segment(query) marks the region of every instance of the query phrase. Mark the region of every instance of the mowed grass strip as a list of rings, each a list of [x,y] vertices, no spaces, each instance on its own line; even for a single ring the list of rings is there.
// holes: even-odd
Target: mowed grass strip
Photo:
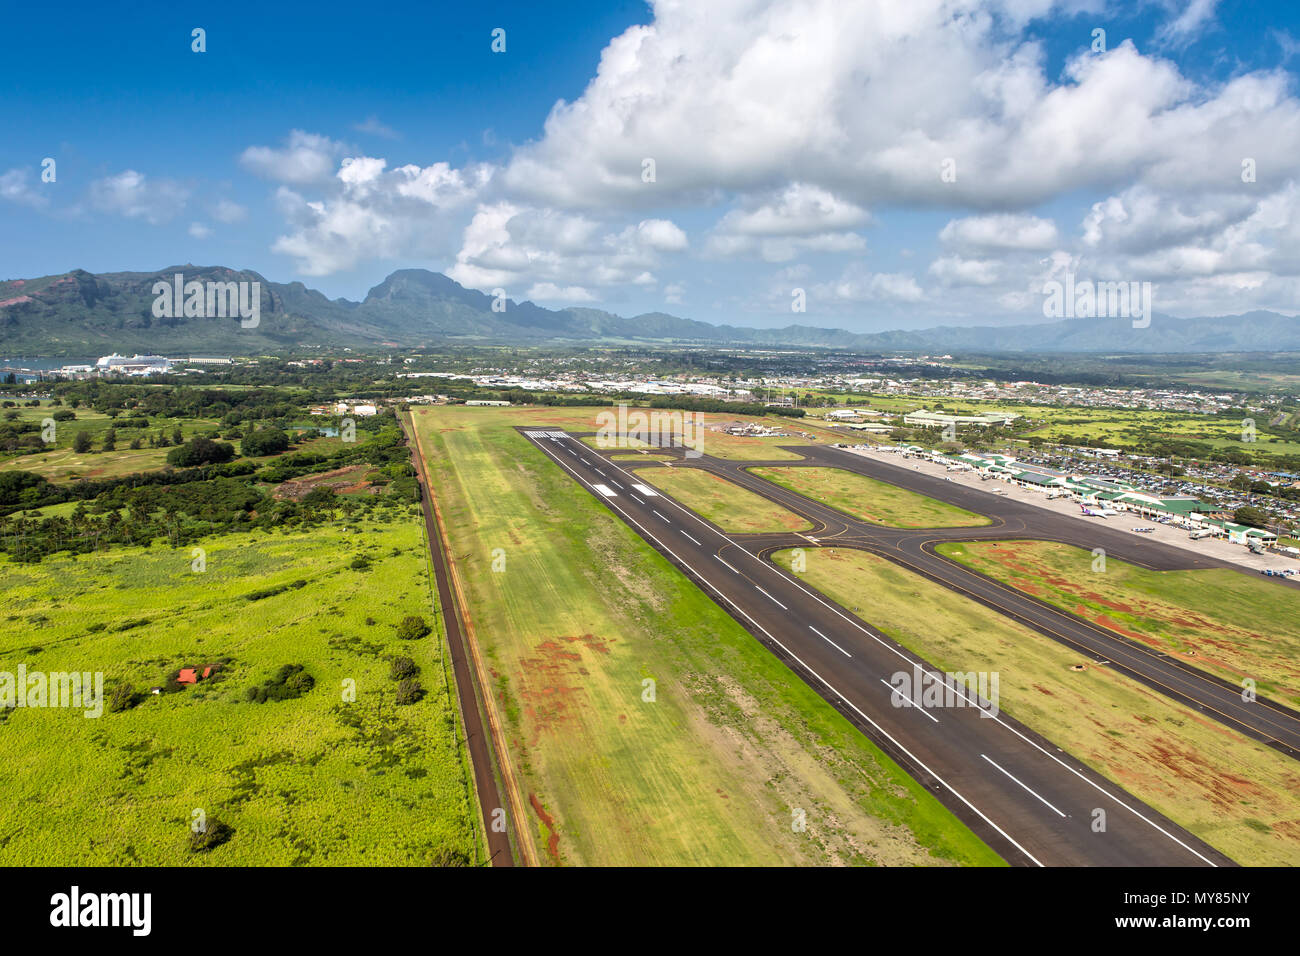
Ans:
[[[840,468],[815,466],[811,467],[761,467],[749,469],[755,475],[832,507],[854,518],[887,527],[914,528],[972,527],[991,524],[991,519],[903,488]]]
[[[696,468],[676,466],[638,470],[637,475],[640,480],[669,494],[679,502],[724,531],[738,533],[751,533],[785,531],[796,532],[813,529],[813,524],[801,516],[720,476]]]
[[[447,407],[415,410],[414,416],[468,603],[469,622],[490,671],[490,702],[504,724],[507,751],[530,818],[519,822],[544,863],[597,865],[998,864],[1000,860],[950,813],[551,459],[512,429],[514,425],[572,426],[578,413],[547,408],[489,409]]]
[[[0,672],[102,671],[106,701],[102,716],[87,719],[81,710],[18,708],[0,712],[0,865],[127,866],[435,865],[478,860],[472,823],[476,814],[437,637],[407,642],[396,637],[396,624],[408,614],[432,620],[420,517],[404,504],[385,520],[353,519],[304,531],[234,534],[201,541],[206,570],[196,574],[192,548],[127,548],[76,557],[56,556],[34,565],[0,561]],[[246,690],[269,680],[284,664],[302,664],[316,685],[297,699],[252,704]],[[231,657],[220,679],[156,697],[148,693],[179,667],[201,667]],[[417,703],[397,707],[388,657],[411,656],[427,695]],[[194,809],[235,829],[231,841],[208,852],[189,851]],[[134,709],[110,713],[106,698],[124,681],[146,696]],[[357,557],[369,558],[369,570],[351,567]]]
[[[999,708],[1243,865],[1300,865],[1300,766],[1294,760],[1237,733],[1108,668],[1098,666],[1056,642],[881,557],[854,549],[805,549],[805,581],[939,669],[948,672],[988,671],[1000,673]],[[776,562],[789,569],[791,551],[777,553]]]
[[[1038,598],[1235,683],[1254,679],[1258,691],[1285,704],[1300,705],[1300,593],[1264,577],[1252,577],[1227,569],[1151,571],[1108,557],[1103,572],[1095,572],[1092,552],[1054,542],[1014,541],[939,545],[938,552]]]

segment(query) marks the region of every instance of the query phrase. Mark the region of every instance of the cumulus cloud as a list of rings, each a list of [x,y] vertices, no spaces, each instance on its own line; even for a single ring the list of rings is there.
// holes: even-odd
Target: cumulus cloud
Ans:
[[[946,244],[969,250],[1048,250],[1058,242],[1057,228],[1052,221],[1031,215],[1009,214],[994,214],[950,220],[939,234],[940,240]]]
[[[90,204],[100,211],[142,220],[155,225],[170,221],[185,208],[190,191],[172,180],[151,180],[144,174],[128,168],[116,175],[94,180],[89,189]]]
[[[188,228],[188,232],[191,237],[198,239],[206,239],[212,235],[212,229],[205,224],[200,222],[192,222]]]
[[[460,252],[448,275],[465,286],[481,289],[514,288],[524,285],[550,293],[552,298],[566,298],[555,293],[579,288],[582,292],[571,301],[589,301],[600,296],[590,287],[605,288],[630,284],[648,286],[657,282],[654,272],[665,254],[681,253],[689,246],[685,232],[669,220],[645,219],[616,231],[585,215],[501,202],[480,205],[463,235]]]
[[[1023,208],[1068,191],[1147,177],[1195,182],[1232,175],[1247,137],[1282,168],[1300,145],[1300,112],[1282,74],[1246,74],[1218,87],[1202,87],[1183,76],[1171,61],[1143,54],[1128,40],[1099,55],[1087,51],[1070,60],[1062,76],[1048,76],[1043,49],[1025,24],[1078,6],[1020,0],[912,0],[907,4],[826,0],[722,0],[706,6],[665,1],[654,4],[654,23],[631,27],[605,47],[597,73],[579,99],[554,105],[540,139],[515,152],[503,179],[510,189],[533,200],[572,208],[635,207],[716,195],[719,190],[748,193],[801,183],[861,205],[889,202]],[[655,159],[655,182],[642,182],[642,161]],[[941,163],[955,161],[955,181],[941,181]]]
[[[925,298],[925,294],[913,276],[903,273],[890,273],[872,272],[858,262],[847,267],[836,281],[814,287],[814,297],[833,301],[858,303],[867,302],[916,303]]]
[[[344,150],[343,145],[326,137],[296,129],[291,131],[283,147],[249,146],[239,157],[244,168],[263,178],[277,182],[300,186],[326,183],[333,177],[336,163]]]
[[[485,165],[457,170],[440,161],[424,168],[410,163],[388,171],[384,158],[359,156],[343,158],[335,175],[323,186],[324,196],[308,199],[303,193],[284,185],[277,190],[277,204],[292,230],[275,241],[273,251],[294,257],[299,272],[306,275],[324,275],[351,268],[364,259],[444,255],[450,252],[447,236],[451,213],[466,207],[489,182],[493,170]]]

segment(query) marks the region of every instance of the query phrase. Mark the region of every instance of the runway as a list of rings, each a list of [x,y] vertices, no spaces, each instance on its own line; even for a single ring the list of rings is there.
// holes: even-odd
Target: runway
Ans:
[[[708,470],[805,517],[816,526],[803,537],[789,534],[732,535],[739,544],[758,555],[809,543],[807,538],[838,547],[855,547],[878,554],[985,605],[1112,668],[1230,728],[1300,760],[1300,712],[1260,696],[1249,702],[1242,700],[1242,688],[1119,633],[1089,622],[937,554],[933,548],[942,542],[1023,539],[1056,541],[1086,549],[1103,548],[1107,556],[1153,570],[1224,569],[1247,574],[1240,566],[1132,535],[1101,521],[1088,522],[833,447],[797,447],[804,461],[742,462],[705,457],[679,463]],[[748,473],[751,467],[834,467],[856,472],[992,518],[993,524],[981,527],[913,530],[887,528],[854,519],[834,509]],[[1278,587],[1298,587],[1287,579],[1270,579]]]
[[[1013,865],[1187,866],[1231,866],[1229,859],[1014,720],[960,689],[944,708],[911,706],[921,694],[935,690],[944,675],[766,559],[772,549],[810,543],[796,535],[748,536],[726,534],[643,482],[632,470],[590,448],[569,433],[539,427],[519,429],[540,450],[690,578]],[[808,516],[826,533],[841,531],[834,544],[847,544],[848,526],[828,508],[829,515]],[[699,457],[688,464],[732,476],[732,465],[755,466]],[[921,674],[920,686],[899,691],[899,674]],[[745,474],[744,485],[762,480]]]

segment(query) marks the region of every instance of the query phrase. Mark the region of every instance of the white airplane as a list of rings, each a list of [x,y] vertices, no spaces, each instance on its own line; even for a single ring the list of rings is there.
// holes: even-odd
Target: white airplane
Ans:
[[[1097,509],[1091,508],[1085,505],[1080,505],[1082,514],[1086,516],[1092,516],[1105,518],[1117,514],[1114,510],[1103,508]]]

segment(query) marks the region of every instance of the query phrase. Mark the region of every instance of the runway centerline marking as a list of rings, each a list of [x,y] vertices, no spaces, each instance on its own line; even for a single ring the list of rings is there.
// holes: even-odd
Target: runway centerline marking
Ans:
[[[982,758],[1045,805],[1051,809],[1064,819],[1067,815],[1058,809],[1040,795],[1030,788],[1007,771],[986,755],[981,753]]]
[[[715,554],[714,556],[716,560],[720,561],[722,564],[734,573],[739,573],[736,568],[731,565],[726,561],[719,556]]]
[[[927,709],[923,706],[917,703],[911,698],[906,695],[899,689],[895,687],[886,680],[881,677],[881,682],[891,689],[891,694],[896,694],[904,700],[906,700],[911,707],[919,710],[925,716],[938,724],[938,720],[933,715],[929,714]]]
[[[671,523],[671,520],[656,510],[652,509],[654,514],[661,519],[667,523]]]
[[[788,611],[788,608],[769,593],[761,587],[755,584],[755,588],[784,610]]]
[[[679,529],[680,533],[681,533],[695,544],[698,546],[702,546],[701,542],[696,539],[683,529]]]
[[[809,625],[810,630],[811,630],[829,644],[847,657],[853,656],[813,626]]]

